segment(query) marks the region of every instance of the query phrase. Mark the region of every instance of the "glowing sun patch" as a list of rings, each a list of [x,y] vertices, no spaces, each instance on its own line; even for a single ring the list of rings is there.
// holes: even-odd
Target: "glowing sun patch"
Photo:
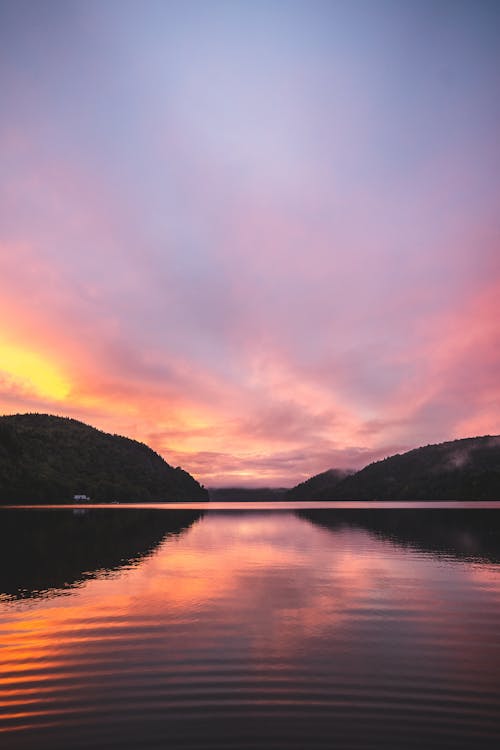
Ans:
[[[41,397],[58,400],[62,400],[69,394],[70,386],[58,369],[45,356],[21,346],[0,340],[0,379],[4,380],[11,386],[25,391],[32,392]]]

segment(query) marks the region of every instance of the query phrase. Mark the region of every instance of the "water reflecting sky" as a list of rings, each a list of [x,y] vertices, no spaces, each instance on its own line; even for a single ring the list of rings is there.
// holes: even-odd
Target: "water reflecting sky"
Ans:
[[[500,653],[497,629],[500,613],[500,575],[498,565],[476,550],[475,555],[460,555],[456,549],[426,550],[396,537],[347,520],[331,528],[290,512],[214,512],[200,515],[175,532],[173,527],[145,550],[145,525],[141,531],[141,555],[133,555],[133,530],[128,529],[130,550],[113,569],[92,564],[69,589],[62,586],[4,594],[0,603],[2,736],[8,748],[131,747],[256,747],[371,747],[495,747],[500,739]],[[48,530],[46,555],[56,569],[58,554]],[[157,534],[159,517],[169,512],[150,516],[152,536]],[[66,510],[45,514],[47,528]],[[74,515],[66,530],[75,525],[88,522]],[[114,510],[115,517],[131,511]]]

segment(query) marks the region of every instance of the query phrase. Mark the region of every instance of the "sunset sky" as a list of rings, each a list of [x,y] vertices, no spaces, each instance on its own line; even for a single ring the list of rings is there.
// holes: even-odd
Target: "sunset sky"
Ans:
[[[0,414],[34,411],[74,417],[105,430],[142,440],[206,485],[289,486],[329,467],[357,467],[398,451],[453,438],[500,433],[500,3],[489,0],[329,0],[183,0],[0,0]]]

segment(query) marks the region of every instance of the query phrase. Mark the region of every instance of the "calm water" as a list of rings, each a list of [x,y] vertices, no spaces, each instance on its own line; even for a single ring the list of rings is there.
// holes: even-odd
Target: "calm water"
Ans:
[[[290,508],[278,510],[209,510],[200,505],[176,509],[0,510],[0,746],[11,749],[136,748],[294,748],[304,750],[320,748],[491,748],[500,746],[500,502],[482,510],[459,507],[414,509]]]

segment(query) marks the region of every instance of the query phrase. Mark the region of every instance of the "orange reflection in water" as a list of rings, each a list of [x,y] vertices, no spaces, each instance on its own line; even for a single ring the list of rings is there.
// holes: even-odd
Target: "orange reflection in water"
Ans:
[[[130,721],[141,712],[195,712],[215,700],[218,705],[289,705],[292,699],[308,705],[337,700],[338,690],[376,692],[382,677],[402,670],[400,685],[390,685],[390,690],[409,690],[429,678],[431,657],[443,661],[443,652],[434,648],[446,634],[447,675],[440,674],[445,686],[473,674],[476,692],[498,681],[489,647],[500,598],[500,583],[497,567],[466,564],[395,546],[360,529],[345,527],[333,532],[286,513],[246,514],[210,513],[179,536],[167,537],[151,555],[114,572],[101,574],[64,593],[50,592],[41,598],[2,603],[0,624],[2,640],[0,694],[3,728],[18,740],[24,732],[59,727],[66,742],[71,733],[99,722],[100,711],[106,709],[107,721]],[[464,616],[464,602],[470,612],[487,612],[482,619]],[[463,653],[463,643],[469,642],[469,652]]]

